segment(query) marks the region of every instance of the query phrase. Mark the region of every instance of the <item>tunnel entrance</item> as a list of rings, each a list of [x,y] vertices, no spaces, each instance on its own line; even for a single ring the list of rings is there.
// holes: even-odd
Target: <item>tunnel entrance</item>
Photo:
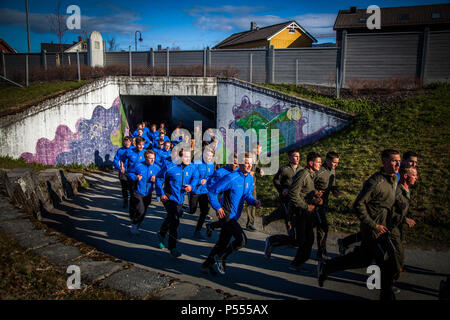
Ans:
[[[151,96],[121,95],[122,104],[123,104],[130,130],[132,133],[137,127],[137,123],[144,121],[151,123],[156,123],[158,128],[160,123],[164,122],[170,133],[175,129],[180,119],[184,128],[193,132],[194,125],[194,121],[202,121],[202,127],[203,131],[211,127],[215,128],[216,124],[216,119],[217,97],[213,96]]]

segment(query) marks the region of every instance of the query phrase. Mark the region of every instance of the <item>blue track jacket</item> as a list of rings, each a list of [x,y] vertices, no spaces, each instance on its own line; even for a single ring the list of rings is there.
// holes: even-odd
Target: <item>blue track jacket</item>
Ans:
[[[192,186],[192,193],[195,194],[204,194],[208,193],[207,184],[210,178],[214,173],[214,164],[213,162],[207,163],[201,160],[197,160],[199,161],[194,161],[194,165],[196,168],[194,175],[195,175],[195,179],[197,182],[196,186]],[[204,185],[200,184],[202,179],[206,179],[207,181]]]
[[[161,169],[158,165],[154,164],[150,165],[145,162],[137,165],[134,173],[129,173],[129,177],[134,181],[137,181],[136,193],[137,193],[143,196],[146,196],[152,193],[154,187],[154,183],[149,180],[154,176],[157,176]],[[137,179],[137,175],[141,175],[142,179],[138,182]]]
[[[134,172],[135,168],[138,164],[146,162],[145,161],[145,156],[144,158],[145,149],[139,152],[136,148],[129,148],[129,149],[124,156],[126,159],[127,169],[127,173]]]
[[[253,186],[253,177],[249,174],[245,175],[239,170],[237,170],[225,176],[214,184],[209,190],[208,194],[211,205],[216,211],[222,208],[229,217],[231,219],[237,220],[240,218],[244,203],[244,199],[249,205],[255,206],[257,200],[252,196]],[[218,195],[223,192],[223,196],[221,202],[218,201]]]
[[[121,169],[120,162],[122,162],[124,163],[125,171],[126,173],[126,159],[125,154],[131,149],[131,145],[129,148],[124,147],[119,148],[117,151],[113,161],[113,165],[115,169],[119,170]]]
[[[218,181],[225,176],[233,172],[232,169],[230,169],[228,165],[225,165],[225,166],[218,169],[214,171],[213,175],[210,177],[207,183],[207,188],[208,190]],[[235,171],[236,171],[240,168],[239,167],[234,170]]]
[[[184,190],[184,185],[190,185],[192,189],[197,182],[194,179],[195,166],[192,163],[187,166],[180,164],[178,165],[174,164],[170,165],[168,161],[163,169],[159,173],[157,177],[156,194],[159,198],[164,194],[171,200],[179,204],[183,204],[184,202],[186,192]],[[162,188],[164,183],[164,189]]]

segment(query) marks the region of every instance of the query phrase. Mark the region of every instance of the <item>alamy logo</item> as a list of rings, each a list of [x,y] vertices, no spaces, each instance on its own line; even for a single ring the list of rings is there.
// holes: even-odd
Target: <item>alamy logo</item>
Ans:
[[[381,13],[380,8],[376,5],[371,5],[367,8],[366,13],[371,14],[367,19],[366,24],[368,29],[370,30],[377,29],[381,29]]]
[[[67,286],[69,290],[78,289],[82,288],[81,287],[81,274],[80,267],[76,265],[69,265],[66,272],[67,273],[72,275],[68,277],[67,282]]]
[[[79,6],[75,5],[70,5],[67,9],[66,13],[71,15],[67,18],[66,22],[67,28],[70,30],[81,29],[81,11]]]
[[[377,289],[377,290],[381,289],[381,276],[380,267],[377,265],[370,265],[367,269],[367,274],[371,274],[368,278],[366,282],[367,288],[370,290]]]

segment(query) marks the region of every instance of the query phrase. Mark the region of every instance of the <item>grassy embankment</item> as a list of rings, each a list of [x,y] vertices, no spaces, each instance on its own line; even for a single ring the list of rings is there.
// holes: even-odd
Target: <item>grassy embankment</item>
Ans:
[[[410,150],[419,153],[419,181],[414,190],[415,197],[411,209],[418,223],[413,229],[407,230],[406,237],[408,243],[413,244],[445,248],[450,247],[449,177],[450,135],[450,84],[440,84],[427,86],[422,94],[412,98],[396,99],[397,102],[381,103],[371,99],[352,98],[344,99],[333,99],[294,85],[264,85],[272,89],[301,97],[356,114],[354,121],[347,127],[310,145],[300,148],[301,164],[305,166],[306,154],[311,151],[318,151],[324,157],[328,151],[335,150],[340,156],[340,164],[337,170],[337,182],[343,195],[338,198],[331,197],[329,219],[332,225],[331,229],[347,232],[358,230],[360,224],[351,211],[351,206],[366,179],[381,167],[380,152],[386,148],[395,148],[402,152]],[[262,200],[266,213],[277,204],[274,197],[275,191],[272,182],[272,176],[258,179],[257,184],[258,197]],[[288,163],[286,152],[280,156],[280,166]]]

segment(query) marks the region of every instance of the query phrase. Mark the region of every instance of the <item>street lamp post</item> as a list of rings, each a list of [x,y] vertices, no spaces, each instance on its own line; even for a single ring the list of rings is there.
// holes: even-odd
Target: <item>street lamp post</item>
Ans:
[[[135,51],[137,51],[137,34],[138,32],[140,36],[139,37],[139,41],[143,42],[141,41],[143,41],[141,34],[141,33],[140,31],[136,31],[135,34]]]

